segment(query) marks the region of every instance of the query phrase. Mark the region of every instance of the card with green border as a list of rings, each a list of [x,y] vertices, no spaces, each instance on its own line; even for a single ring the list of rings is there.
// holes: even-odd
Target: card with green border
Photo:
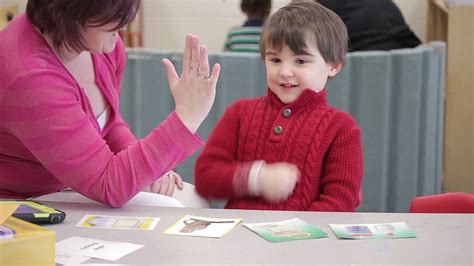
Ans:
[[[299,240],[315,239],[324,237],[328,234],[315,226],[304,221],[298,218],[294,218],[292,219],[286,220],[278,222],[258,223],[244,223],[243,225],[249,229],[253,231],[271,243],[275,243]]]
[[[367,224],[329,224],[329,225],[339,239],[384,239],[407,238],[412,238],[416,237],[416,233],[404,222],[397,222],[393,223]]]

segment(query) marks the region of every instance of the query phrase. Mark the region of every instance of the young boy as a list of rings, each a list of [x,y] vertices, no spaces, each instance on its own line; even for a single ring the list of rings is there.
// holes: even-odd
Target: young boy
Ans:
[[[264,26],[261,42],[261,55],[265,62],[269,89],[266,97],[241,100],[229,107],[213,131],[206,146],[196,163],[195,185],[199,194],[213,198],[229,198],[225,208],[244,209],[312,211],[354,211],[359,205],[363,166],[360,129],[351,116],[330,106],[327,101],[325,86],[328,79],[335,76],[342,67],[347,49],[347,31],[341,19],[333,12],[314,2],[301,2],[288,5],[271,16]]]

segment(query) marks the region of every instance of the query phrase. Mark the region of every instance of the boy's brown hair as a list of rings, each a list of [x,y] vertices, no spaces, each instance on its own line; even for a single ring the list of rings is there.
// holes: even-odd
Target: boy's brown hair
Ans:
[[[306,41],[314,41],[319,51],[326,62],[335,65],[343,63],[348,49],[348,33],[345,25],[338,15],[330,10],[315,2],[296,2],[283,7],[268,18],[263,27],[260,45],[261,56],[264,60],[268,46],[278,50],[285,44],[296,54],[303,54],[307,48]]]

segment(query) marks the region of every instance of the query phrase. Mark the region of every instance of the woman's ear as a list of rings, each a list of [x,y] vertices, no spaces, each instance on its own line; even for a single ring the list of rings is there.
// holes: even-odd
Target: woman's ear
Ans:
[[[331,68],[329,73],[329,77],[331,77],[331,78],[335,76],[341,69],[343,65],[343,63],[338,63],[336,64],[331,64]]]

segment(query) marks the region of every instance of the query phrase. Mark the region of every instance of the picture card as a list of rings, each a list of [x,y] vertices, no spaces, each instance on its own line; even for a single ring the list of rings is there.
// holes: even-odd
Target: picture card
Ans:
[[[306,222],[298,218],[291,219],[277,222],[259,223],[246,223],[242,225],[253,231],[268,241],[272,243],[284,242],[291,241],[300,240],[315,239],[325,237],[327,237],[327,233],[313,225]]]
[[[328,224],[339,239],[384,239],[407,238],[412,238],[416,237],[416,233],[404,222],[397,222],[393,223],[367,224]]]
[[[160,219],[153,217],[143,217],[121,216],[92,215],[85,215],[76,225],[76,227],[91,228],[111,229],[130,230],[154,230]]]
[[[189,215],[185,215],[179,220],[164,232],[164,234],[184,235],[202,237],[221,238],[234,228],[241,222],[241,218],[226,219],[216,218],[202,217]]]

